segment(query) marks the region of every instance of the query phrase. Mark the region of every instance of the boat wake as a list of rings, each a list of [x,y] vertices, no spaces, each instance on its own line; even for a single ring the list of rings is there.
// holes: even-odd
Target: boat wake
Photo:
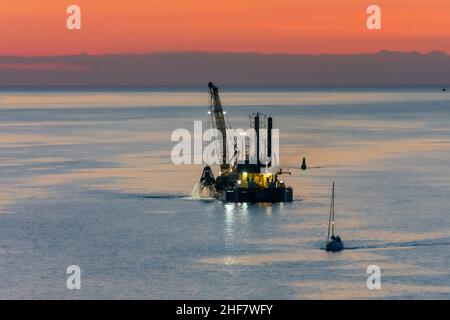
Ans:
[[[156,193],[152,194],[140,193],[136,193],[116,192],[112,191],[96,190],[95,193],[99,194],[103,194],[107,197],[121,198],[134,199],[181,199],[185,197],[186,197],[186,195],[180,194],[164,194]]]
[[[402,243],[387,243],[370,245],[347,247],[346,246],[346,250],[356,250],[377,249],[402,248],[413,247],[422,247],[443,246],[450,246],[450,242],[423,242],[425,243],[419,242],[404,242]]]
[[[185,197],[184,195],[179,195],[161,194],[158,194],[154,195],[141,195],[140,199],[141,198],[150,199],[181,199]]]
[[[210,202],[215,201],[218,199],[211,197],[184,197],[183,200],[190,200],[197,201]]]

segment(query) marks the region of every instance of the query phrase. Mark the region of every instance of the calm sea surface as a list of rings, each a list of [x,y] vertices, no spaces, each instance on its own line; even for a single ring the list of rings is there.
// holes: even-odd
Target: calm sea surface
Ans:
[[[294,202],[281,204],[227,204],[215,201],[192,201],[190,194],[202,171],[202,165],[173,165],[170,158],[172,130],[179,128],[193,129],[193,120],[207,121],[209,97],[205,88],[174,89],[157,88],[128,90],[110,89],[34,90],[0,89],[0,298],[58,298],[67,299],[124,298],[215,299],[224,298],[267,299],[339,299],[343,298],[450,299],[450,94],[437,88],[407,89],[329,89],[223,88],[222,99],[233,127],[248,128],[248,113],[259,111],[271,114],[281,133],[281,164],[285,167],[299,166],[304,155],[311,167],[321,167],[303,172],[294,169],[284,180],[294,188]],[[348,249],[335,255],[321,250],[326,234],[332,180],[336,182],[337,229]],[[66,289],[66,267],[77,264],[81,269],[81,290]],[[368,265],[381,267],[381,290],[367,290]]]

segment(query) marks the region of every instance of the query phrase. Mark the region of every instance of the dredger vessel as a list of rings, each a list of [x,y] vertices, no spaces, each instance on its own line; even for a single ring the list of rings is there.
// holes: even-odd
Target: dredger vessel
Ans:
[[[222,106],[219,94],[219,90],[211,81],[208,86],[211,99],[209,114],[210,116],[212,127],[220,132],[222,141],[220,148],[221,155],[220,173],[215,177],[210,166],[206,166],[203,171],[200,181],[200,189],[208,188],[211,195],[219,200],[229,202],[268,202],[272,203],[279,202],[289,202],[293,200],[293,189],[285,184],[280,178],[285,172],[281,169],[274,170],[272,166],[272,133],[273,121],[272,117],[259,113],[254,113],[249,116],[250,122],[250,127],[254,129],[256,140],[256,159],[250,160],[249,150],[238,150],[238,146],[234,144],[234,155],[231,157],[232,161],[228,161],[227,144],[227,130],[232,128],[231,127]],[[265,161],[261,161],[260,156],[260,148],[265,148],[268,156]],[[243,161],[237,161],[236,158],[243,151],[245,156]],[[259,132],[264,130],[265,136],[261,137]],[[265,140],[263,144],[261,140]]]

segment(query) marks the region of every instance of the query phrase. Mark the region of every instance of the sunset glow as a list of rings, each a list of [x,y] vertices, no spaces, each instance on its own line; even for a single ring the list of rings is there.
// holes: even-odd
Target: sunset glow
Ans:
[[[231,0],[223,1],[185,0],[112,0],[108,1],[92,0],[2,0],[0,14],[0,55],[51,55],[89,53],[93,54],[114,53],[141,53],[165,51],[257,52],[266,53],[355,53],[377,52],[382,49],[427,52],[435,50],[450,52],[450,4],[448,0],[411,1],[323,0],[310,1],[298,0]],[[366,8],[372,4],[380,5],[382,12],[382,30],[369,31],[366,27]],[[66,26],[66,8],[74,3],[82,8],[82,30],[68,30]]]

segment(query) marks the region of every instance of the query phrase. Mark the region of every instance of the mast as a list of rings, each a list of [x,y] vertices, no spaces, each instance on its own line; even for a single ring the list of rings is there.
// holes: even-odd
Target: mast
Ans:
[[[332,234],[334,237],[335,219],[335,183],[333,180],[332,197],[332,229]]]
[[[229,172],[230,166],[227,159],[227,136],[226,131],[227,127],[223,110],[219,95],[219,90],[211,81],[208,85],[210,93],[211,101],[210,108],[212,127],[220,132],[222,136],[222,142],[218,141],[221,148],[221,154],[222,162],[220,166],[222,173]]]
[[[334,195],[335,183],[333,182],[332,192],[330,208],[329,217],[329,223],[328,228],[327,241],[329,241],[330,237],[330,233],[331,231],[331,235],[334,236]]]

